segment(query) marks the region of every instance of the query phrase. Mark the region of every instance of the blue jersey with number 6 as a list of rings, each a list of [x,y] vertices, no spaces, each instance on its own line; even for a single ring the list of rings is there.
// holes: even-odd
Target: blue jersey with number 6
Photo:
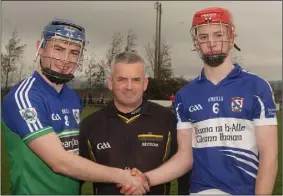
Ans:
[[[235,64],[233,69],[226,78],[216,85],[206,79],[203,69],[199,76],[190,83],[183,87],[176,95],[174,106],[178,122],[177,129],[187,129],[191,128],[193,139],[192,143],[194,160],[190,184],[191,193],[195,193],[211,189],[216,189],[231,194],[255,194],[255,185],[259,163],[259,155],[257,147],[255,134],[256,126],[277,125],[276,112],[275,104],[272,90],[268,82],[261,78],[242,69],[239,65]]]

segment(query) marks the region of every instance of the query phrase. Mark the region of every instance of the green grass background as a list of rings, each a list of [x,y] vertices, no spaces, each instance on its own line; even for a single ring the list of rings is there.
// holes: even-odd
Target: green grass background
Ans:
[[[4,195],[10,194],[9,187],[9,167],[7,157],[7,153],[5,149],[5,142],[1,133],[1,194]],[[282,112],[281,110],[278,114],[278,136],[279,140],[278,145],[278,152],[279,156],[278,157],[279,163],[278,172],[273,192],[274,195],[282,195]],[[92,195],[92,187],[90,182],[88,182],[83,185],[83,189],[82,194],[85,195]],[[86,117],[88,115],[96,111],[98,109],[92,108],[86,108],[85,110],[84,108],[82,115],[82,119]],[[177,189],[177,182],[175,179],[171,184],[171,194],[176,195],[178,190]]]

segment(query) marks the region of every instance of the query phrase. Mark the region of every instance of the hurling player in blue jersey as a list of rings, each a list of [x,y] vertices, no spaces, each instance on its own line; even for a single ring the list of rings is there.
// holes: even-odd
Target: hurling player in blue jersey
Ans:
[[[81,62],[86,41],[85,38],[85,29],[81,26],[71,21],[70,20],[52,20],[44,29],[42,35],[42,40],[37,43],[38,48],[35,61],[40,56],[37,69],[32,75],[13,87],[5,98],[2,107],[2,127],[4,127],[5,142],[7,146],[10,170],[10,180],[11,194],[47,194],[51,195],[58,194],[64,195],[75,194],[79,194],[80,187],[79,180],[129,184],[134,185],[137,189],[138,193],[145,193],[146,186],[141,179],[131,176],[129,171],[100,165],[78,156],[79,143],[78,142],[80,115],[82,108],[82,103],[80,97],[65,84],[74,78],[73,73]]]
[[[199,76],[185,86],[176,94],[174,106],[178,122],[177,126],[178,132],[178,143],[182,140],[180,136],[186,133],[188,138],[192,139],[192,143],[188,143],[188,148],[193,148],[193,166],[190,181],[190,192],[205,194],[235,194],[239,195],[272,194],[278,166],[277,153],[277,125],[276,112],[272,89],[267,81],[254,74],[247,72],[237,64],[233,64],[230,52],[233,47],[240,50],[235,44],[235,28],[231,14],[228,10],[221,8],[209,8],[196,12],[193,17],[191,32],[195,49],[205,64]],[[182,162],[181,158],[175,155],[170,160],[159,168],[146,173],[152,185],[163,183],[178,177],[184,168],[188,167],[188,162]],[[130,188],[125,186],[120,191],[124,193]],[[137,171],[133,171],[133,175],[137,175]]]
[[[235,44],[235,28],[231,14],[228,10],[220,8],[207,8],[194,14],[191,31],[195,49],[199,54],[204,63],[204,68],[198,77],[179,91],[175,100],[175,108],[178,120],[178,129],[191,132],[193,140],[192,144],[194,161],[190,183],[191,193],[211,193],[246,194],[272,194],[277,171],[277,123],[275,105],[272,90],[268,82],[256,75],[246,71],[237,64],[233,64],[230,51],[234,47],[240,50]]]

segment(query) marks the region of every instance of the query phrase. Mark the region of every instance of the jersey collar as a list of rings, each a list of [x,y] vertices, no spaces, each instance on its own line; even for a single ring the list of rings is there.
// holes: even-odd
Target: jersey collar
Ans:
[[[227,76],[224,80],[227,80],[238,77],[242,71],[242,69],[238,64],[234,64],[233,63],[234,67],[232,70]],[[199,82],[204,81],[208,81],[206,77],[204,72],[204,68],[203,68],[199,76],[198,75],[198,80]]]
[[[117,116],[118,111],[117,110],[114,104],[114,101],[112,101],[105,107],[107,107],[106,109],[109,116]],[[150,104],[148,103],[149,101],[144,98],[143,97],[143,101],[141,109],[141,115],[151,115],[151,113],[148,105]]]
[[[56,89],[46,82],[44,78],[40,75],[38,71],[36,71],[33,73],[33,77],[35,77],[47,91],[53,95],[58,96],[60,96],[66,87],[64,83],[62,90],[58,93],[56,90]]]

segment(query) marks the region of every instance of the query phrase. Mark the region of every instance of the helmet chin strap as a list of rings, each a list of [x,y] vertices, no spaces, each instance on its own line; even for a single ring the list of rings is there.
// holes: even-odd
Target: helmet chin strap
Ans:
[[[203,54],[202,57],[201,57],[205,64],[206,64],[210,67],[217,67],[224,63],[225,59],[229,56],[228,55],[232,49],[234,47],[231,47],[228,51],[227,53],[221,52],[223,53],[208,55]],[[235,46],[235,44],[232,45]],[[238,50],[237,47],[236,49]]]
[[[203,59],[204,63],[211,67],[217,67],[222,64],[225,60],[227,56],[227,54],[223,53],[219,53],[221,54],[211,55],[203,55],[202,57],[202,61]]]
[[[60,84],[64,84],[70,81],[74,78],[74,75],[72,74],[67,74],[59,73],[54,71],[49,68],[44,68],[42,65],[41,59],[40,61],[40,65],[42,73],[49,81],[56,84],[56,85]]]

